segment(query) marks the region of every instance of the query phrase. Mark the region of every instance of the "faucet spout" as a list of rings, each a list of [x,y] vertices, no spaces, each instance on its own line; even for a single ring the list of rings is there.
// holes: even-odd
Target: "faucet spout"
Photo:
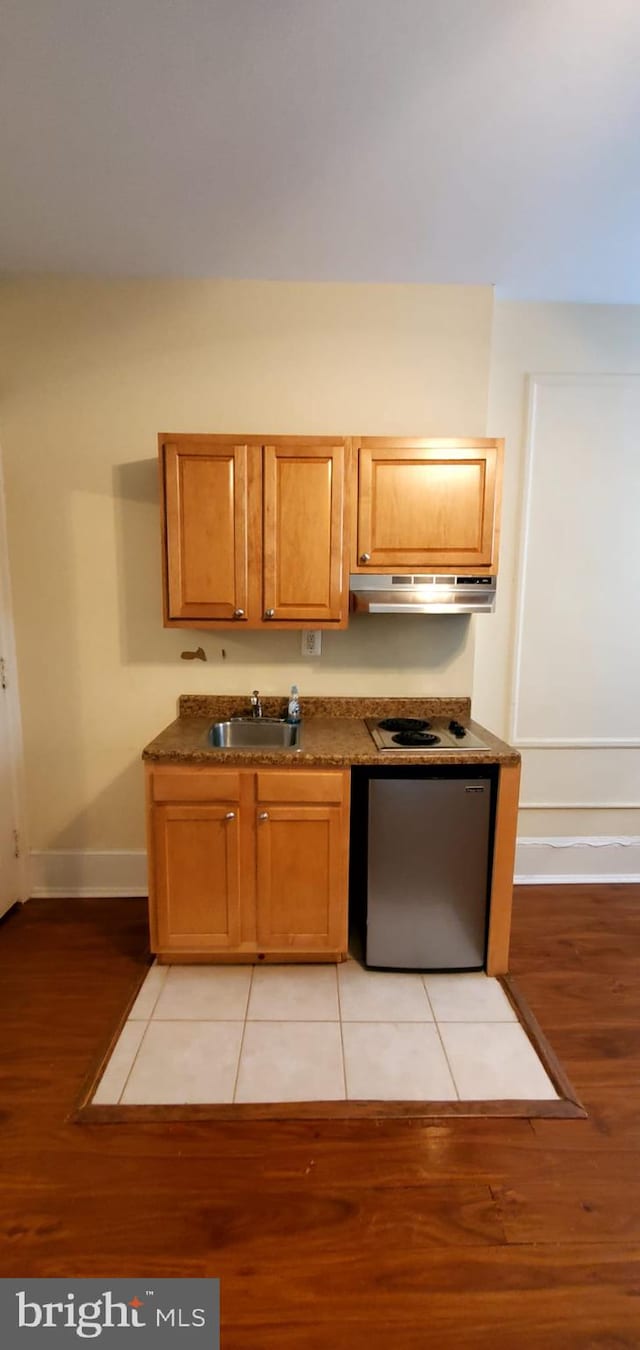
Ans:
[[[258,690],[254,690],[251,695],[251,699],[252,715],[255,720],[263,716],[263,711],[261,697]]]

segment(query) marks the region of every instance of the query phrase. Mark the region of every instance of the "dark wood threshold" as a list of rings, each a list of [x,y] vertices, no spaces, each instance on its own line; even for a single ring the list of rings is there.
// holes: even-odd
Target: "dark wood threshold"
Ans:
[[[204,1122],[292,1121],[309,1120],[400,1119],[440,1120],[447,1118],[519,1118],[574,1119],[586,1117],[586,1112],[572,1103],[562,1100],[506,1100],[428,1102],[336,1101],[278,1103],[215,1104],[125,1106],[121,1105],[84,1106],[73,1117],[77,1123],[99,1125]]]
[[[90,1106],[91,1099],[95,1092],[131,1010],[153,963],[153,957],[148,948],[142,956],[143,965],[127,998],[122,1014],[107,1040],[101,1047],[84,1080],[78,1101],[66,1119],[73,1121],[78,1121],[84,1118],[84,1113],[89,1111],[91,1120],[95,1121],[94,1113],[98,1113],[105,1108]]]
[[[519,1020],[540,1059],[558,1094],[558,1100],[504,1099],[473,1101],[335,1101],[275,1103],[163,1105],[92,1105],[91,1100],[122,1029],[147,974],[152,959],[150,955],[128,999],[122,1015],[87,1076],[77,1105],[68,1119],[80,1124],[136,1124],[215,1121],[219,1122],[246,1121],[344,1120],[369,1118],[392,1119],[500,1118],[587,1119],[587,1114],[562,1066],[512,977],[507,975],[498,977]]]
[[[518,1017],[520,1023],[526,1033],[541,1061],[559,1097],[559,1104],[566,1108],[562,1114],[564,1118],[587,1118],[587,1112],[577,1095],[562,1065],[512,976],[507,975],[499,977],[503,988]],[[545,1115],[547,1112],[535,1112],[536,1115]]]

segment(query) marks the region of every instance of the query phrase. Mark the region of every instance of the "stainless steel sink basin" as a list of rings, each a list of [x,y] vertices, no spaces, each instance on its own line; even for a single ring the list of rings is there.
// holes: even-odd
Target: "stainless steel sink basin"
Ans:
[[[235,718],[225,721],[213,723],[209,730],[209,741],[213,747],[228,749],[264,749],[295,750],[300,744],[301,725],[288,723],[282,719],[262,718]]]

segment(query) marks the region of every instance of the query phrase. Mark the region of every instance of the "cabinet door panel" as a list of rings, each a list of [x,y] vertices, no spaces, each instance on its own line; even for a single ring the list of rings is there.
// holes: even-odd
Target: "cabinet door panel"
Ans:
[[[267,819],[257,819],[257,905],[258,945],[260,949],[297,949],[309,951],[347,950],[347,857],[345,821],[340,806],[269,806]]]
[[[247,447],[243,445],[203,445],[195,443],[165,444],[164,455],[167,527],[168,618],[233,619],[239,609],[247,613],[248,574],[248,554]]]
[[[264,540],[263,545],[264,609],[275,620],[340,621],[346,611],[347,591],[343,552],[344,479],[345,465],[344,446],[266,446],[264,450]]]
[[[154,869],[158,948],[163,951],[221,950],[238,946],[240,939],[239,814],[237,804],[219,805],[160,806],[153,809]]]
[[[358,566],[370,569],[487,566],[491,564],[493,548],[497,451],[494,447],[407,446],[391,443],[369,446],[364,442],[359,449],[358,508]]]

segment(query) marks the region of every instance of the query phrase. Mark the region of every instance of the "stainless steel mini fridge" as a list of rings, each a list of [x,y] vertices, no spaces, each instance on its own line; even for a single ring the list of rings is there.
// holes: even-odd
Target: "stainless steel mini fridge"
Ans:
[[[491,782],[489,778],[370,777],[368,785],[368,865],[367,870],[366,965],[381,968],[440,970],[480,969],[485,963],[491,806]]]

